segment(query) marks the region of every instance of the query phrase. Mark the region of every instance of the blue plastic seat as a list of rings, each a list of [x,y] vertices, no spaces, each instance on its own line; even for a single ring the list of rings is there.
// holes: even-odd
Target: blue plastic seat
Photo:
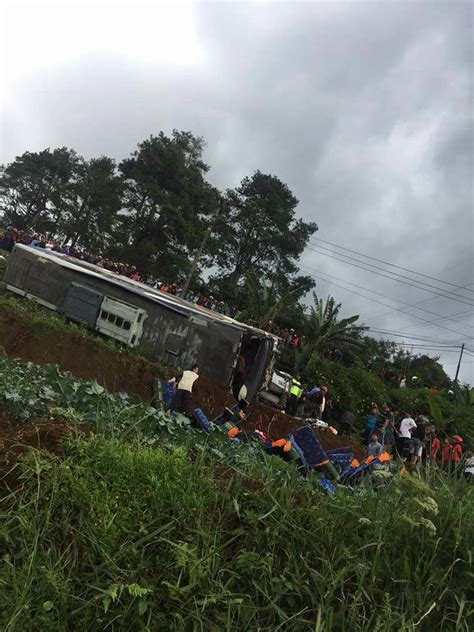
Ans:
[[[292,442],[295,449],[298,453],[304,465],[311,469],[325,464],[329,462],[329,458],[311,427],[307,426],[303,426],[295,431],[289,438]]]
[[[199,408],[195,409],[194,409],[193,413],[194,417],[196,420],[206,432],[210,433],[212,428],[211,422],[207,419],[207,417],[203,411]]]

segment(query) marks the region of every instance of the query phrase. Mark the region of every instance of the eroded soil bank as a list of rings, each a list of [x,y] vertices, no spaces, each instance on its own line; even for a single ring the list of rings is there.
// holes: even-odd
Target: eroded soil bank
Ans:
[[[58,327],[54,322],[48,323],[43,321],[38,325],[30,314],[7,304],[0,304],[0,344],[10,356],[42,365],[53,363],[77,377],[94,380],[112,392],[125,392],[136,395],[146,401],[152,401],[154,394],[154,383],[156,379],[169,377],[168,372],[157,365],[126,350],[118,349],[91,335],[86,335],[64,326]],[[274,439],[284,437],[302,425],[302,421],[269,407],[259,404],[252,404],[249,408],[249,426],[257,427]],[[202,408],[210,418],[218,415],[224,406],[235,403],[232,395],[223,388],[201,378],[196,384],[193,400],[193,406]],[[349,445],[350,441],[347,437],[335,436],[327,432],[317,432],[325,449]],[[363,453],[361,446],[354,444],[353,449],[359,459]]]

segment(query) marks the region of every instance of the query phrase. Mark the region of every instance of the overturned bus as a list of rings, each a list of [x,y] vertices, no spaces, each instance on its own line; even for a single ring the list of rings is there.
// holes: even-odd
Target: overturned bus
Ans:
[[[70,320],[138,349],[151,359],[171,368],[186,368],[195,363],[200,366],[200,374],[205,378],[226,388],[230,388],[240,368],[239,383],[246,387],[246,399],[251,400],[270,378],[277,339],[273,335],[230,318],[96,266],[62,254],[17,244],[8,260],[4,281],[8,290],[35,301],[48,308],[61,313]]]

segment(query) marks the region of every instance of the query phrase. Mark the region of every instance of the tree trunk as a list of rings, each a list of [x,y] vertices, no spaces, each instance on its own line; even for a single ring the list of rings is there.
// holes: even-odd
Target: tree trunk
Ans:
[[[230,274],[228,277],[228,283],[230,287],[231,288],[235,290],[236,290],[239,282],[243,274],[243,270],[241,264],[237,264],[234,270]]]

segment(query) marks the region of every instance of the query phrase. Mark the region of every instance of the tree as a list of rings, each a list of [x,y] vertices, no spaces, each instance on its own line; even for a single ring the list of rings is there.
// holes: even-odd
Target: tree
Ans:
[[[19,228],[38,230],[44,232],[52,232],[67,210],[67,201],[70,195],[77,167],[82,160],[73,150],[62,147],[51,152],[49,148],[39,152],[26,152],[1,170],[0,179],[0,210],[7,223],[13,224]]]
[[[360,318],[357,314],[344,319],[338,320],[338,316],[341,308],[341,303],[337,303],[333,297],[329,296],[325,303],[313,293],[314,304],[311,308],[306,320],[305,333],[306,339],[306,343],[311,350],[315,353],[323,354],[332,349],[338,347],[351,352],[362,347],[363,343],[360,337],[360,333],[364,331],[364,327],[352,325]]]
[[[123,208],[116,234],[115,254],[135,265],[143,272],[157,274],[163,280],[174,280],[188,270],[192,253],[198,246],[207,227],[207,222],[219,202],[219,193],[203,178],[209,168],[202,160],[204,141],[191,133],[174,130],[170,139],[162,132],[157,136],[152,136],[138,145],[138,150],[120,163],[120,170],[124,180]]]
[[[100,252],[110,248],[113,234],[117,225],[118,215],[122,205],[123,180],[117,172],[115,162],[110,158],[103,156],[86,162],[81,162],[78,166],[74,185],[71,189],[70,211],[66,215],[62,223],[58,228],[68,241],[95,252]]]
[[[227,298],[232,298],[250,273],[271,281],[276,269],[278,276],[288,278],[291,285],[292,276],[297,272],[297,262],[311,235],[318,229],[315,223],[307,223],[295,217],[295,211],[298,201],[287,186],[279,178],[256,171],[253,176],[244,178],[238,188],[226,191],[224,209],[213,243],[219,245],[215,250],[215,259],[222,272],[213,278]]]
[[[407,375],[410,378],[416,375],[418,384],[429,387],[435,387],[439,389],[449,388],[451,381],[450,379],[439,362],[439,357],[433,358],[426,355],[420,355],[411,358]]]

